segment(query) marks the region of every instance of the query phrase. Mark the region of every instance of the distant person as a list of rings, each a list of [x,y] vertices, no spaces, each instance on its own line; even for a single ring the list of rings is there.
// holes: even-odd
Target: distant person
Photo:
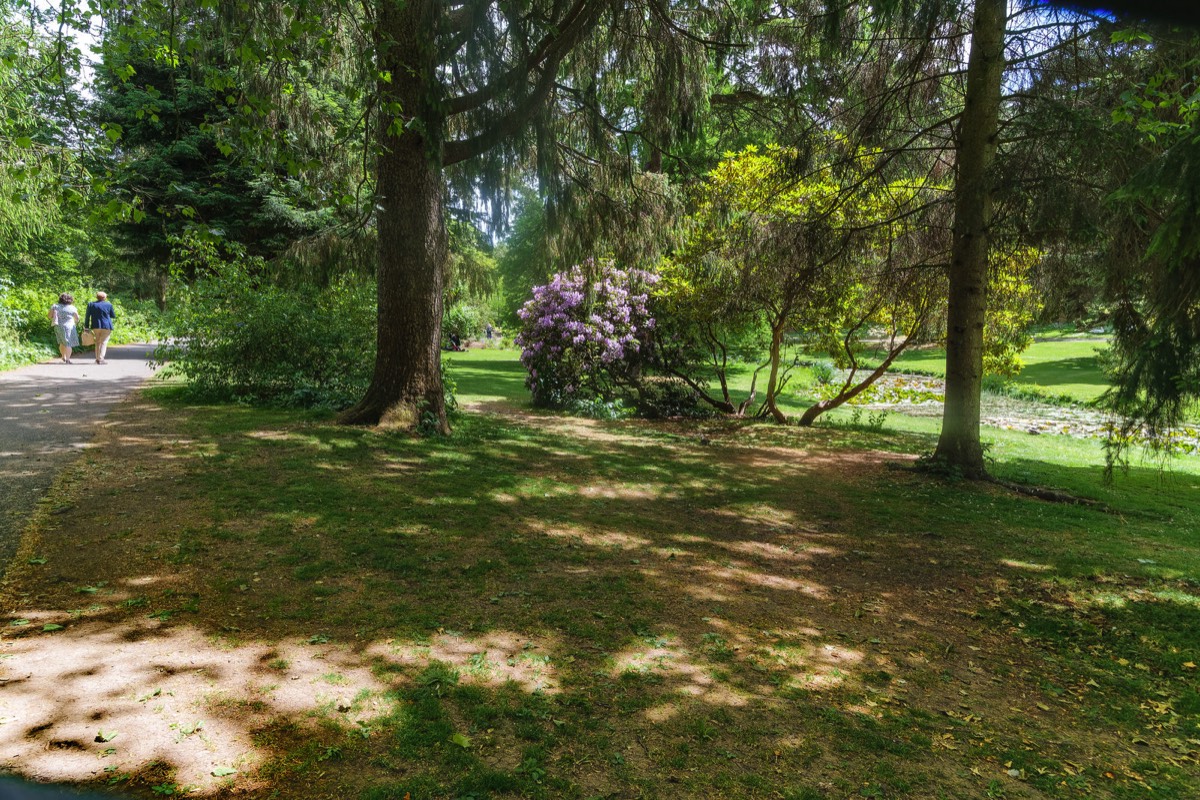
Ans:
[[[486,325],[485,332],[486,338],[490,341],[493,337],[494,329],[490,323]]]
[[[451,344],[451,350],[457,352],[463,349],[461,345],[461,340],[457,333],[451,333],[449,337]]]
[[[85,316],[84,327],[91,329],[95,339],[95,359],[97,364],[107,364],[105,357],[109,339],[112,333],[115,314],[114,307],[108,300],[105,292],[101,291],[96,293],[96,300],[87,304]]]
[[[79,315],[72,295],[68,293],[61,293],[58,299],[58,303],[52,305],[48,313],[48,318],[52,323],[63,364],[71,364],[71,356],[74,348],[80,345],[77,329],[79,321]]]

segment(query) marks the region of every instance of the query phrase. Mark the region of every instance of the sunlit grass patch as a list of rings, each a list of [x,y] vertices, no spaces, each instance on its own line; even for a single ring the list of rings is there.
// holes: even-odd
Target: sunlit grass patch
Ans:
[[[1051,565],[1019,560],[1020,559],[1004,558],[1000,563],[1007,567],[1037,573],[1053,571],[1054,567]]]
[[[1193,607],[1200,608],[1200,591],[1189,592],[1174,588],[1163,588],[1151,592],[1151,595],[1158,600]]]
[[[416,642],[390,641],[372,646],[368,652],[380,661],[380,665],[401,665],[407,667],[438,664],[453,672],[456,682],[497,686],[512,684],[531,692],[551,694],[557,691],[559,682],[550,652],[555,649],[545,642],[539,643],[512,633],[494,631],[482,637],[469,636],[458,632],[443,632]]]

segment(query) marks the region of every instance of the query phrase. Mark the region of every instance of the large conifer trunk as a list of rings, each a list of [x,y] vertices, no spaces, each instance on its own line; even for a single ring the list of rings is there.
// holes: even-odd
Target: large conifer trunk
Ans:
[[[378,325],[376,362],[371,384],[363,400],[342,415],[341,421],[352,424],[390,424],[413,427],[427,414],[440,430],[448,431],[440,370],[440,350],[444,269],[448,246],[444,220],[444,184],[441,155],[443,122],[438,104],[435,41],[437,4],[429,0],[381,0],[376,39],[380,68],[388,77],[379,81],[382,106],[377,162],[378,224]]]
[[[948,306],[945,404],[942,429],[935,456],[946,464],[961,470],[966,477],[980,478],[986,474],[980,437],[980,405],[984,325],[987,302],[989,234],[992,193],[991,168],[997,146],[999,110],[1004,62],[1005,0],[976,0],[965,104],[960,124]]]

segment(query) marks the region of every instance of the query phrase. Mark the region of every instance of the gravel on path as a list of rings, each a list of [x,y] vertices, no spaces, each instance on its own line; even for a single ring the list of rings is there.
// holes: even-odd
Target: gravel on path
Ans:
[[[132,344],[109,347],[106,364],[96,364],[90,352],[77,352],[70,365],[57,360],[0,373],[0,576],[4,573],[16,550],[29,514],[59,472],[91,441],[94,430],[112,408],[155,372],[149,361],[154,344]]]

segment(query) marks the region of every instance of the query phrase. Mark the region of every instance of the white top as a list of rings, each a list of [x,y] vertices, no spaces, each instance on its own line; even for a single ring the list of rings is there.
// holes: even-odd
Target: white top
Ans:
[[[54,316],[53,321],[54,325],[66,327],[74,326],[78,315],[78,309],[72,304],[64,305],[56,303],[52,306],[51,310]]]

